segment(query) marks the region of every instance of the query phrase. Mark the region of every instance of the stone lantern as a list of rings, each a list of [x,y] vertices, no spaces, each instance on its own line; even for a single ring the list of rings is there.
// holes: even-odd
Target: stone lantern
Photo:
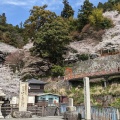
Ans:
[[[3,93],[2,88],[0,88],[0,118],[4,118],[2,115],[1,111],[1,107],[4,102],[4,101],[1,100],[5,97],[4,91]]]

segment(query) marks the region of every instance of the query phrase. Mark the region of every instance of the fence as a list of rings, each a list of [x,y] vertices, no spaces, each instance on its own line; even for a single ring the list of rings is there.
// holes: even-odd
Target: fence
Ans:
[[[15,111],[18,111],[18,105],[16,104],[3,104],[1,107],[1,111],[3,116],[6,117],[8,115],[12,114],[14,110]]]
[[[1,108],[2,115],[5,117],[8,115],[13,115],[11,114],[15,111],[18,111],[19,107],[18,108],[18,104],[4,104]],[[36,105],[28,105],[27,110],[32,112],[33,115],[42,116],[46,115],[45,114],[45,107],[43,106],[39,106],[38,104]]]
[[[112,107],[105,108],[91,107],[91,120],[118,120],[117,115],[117,109]],[[85,107],[83,106],[76,106],[76,111],[81,114],[83,120],[85,117]],[[66,110],[67,105],[65,104],[61,104],[60,108],[60,112],[63,114]]]
[[[53,106],[46,106],[42,104],[42,105],[38,103],[34,105],[30,104],[28,104],[27,109],[27,111],[31,111],[32,113],[32,115],[41,116],[54,116],[54,115],[58,116],[59,114],[59,107]],[[4,104],[3,106],[2,104],[1,111],[3,116],[5,117],[9,115],[13,115],[11,114],[15,111],[18,111],[19,109],[19,108],[18,104]]]

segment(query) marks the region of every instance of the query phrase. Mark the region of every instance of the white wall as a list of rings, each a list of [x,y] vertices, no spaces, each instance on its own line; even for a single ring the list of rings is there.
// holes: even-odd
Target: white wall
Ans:
[[[35,96],[28,96],[28,103],[33,103],[34,105],[35,101]]]
[[[10,104],[18,104],[19,102],[19,98],[16,96],[12,97],[12,98],[10,102]],[[28,96],[28,103],[33,103],[34,105],[35,101],[35,96]]]

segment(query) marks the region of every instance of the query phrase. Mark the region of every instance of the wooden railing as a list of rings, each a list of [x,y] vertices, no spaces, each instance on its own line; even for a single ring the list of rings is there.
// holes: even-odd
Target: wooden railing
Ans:
[[[45,105],[42,104],[41,106],[41,103],[35,103],[34,105],[32,104],[28,104],[27,107],[27,111],[31,111],[32,113],[32,115],[40,116],[44,117],[42,116],[50,116],[59,115],[59,107],[55,106],[47,106],[44,104]],[[19,108],[18,104],[3,104],[1,108],[2,115],[5,117],[9,115],[11,115],[12,116],[14,111],[18,111],[19,109]]]

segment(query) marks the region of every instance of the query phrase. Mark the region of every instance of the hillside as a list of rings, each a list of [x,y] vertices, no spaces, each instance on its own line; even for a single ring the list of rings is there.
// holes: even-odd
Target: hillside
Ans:
[[[72,42],[69,45],[70,48],[66,55],[65,56],[68,62],[72,60],[70,58],[72,55],[73,59],[73,60],[77,58],[77,62],[74,65],[74,71],[81,71],[80,73],[92,72],[102,70],[113,69],[119,66],[120,64],[119,58],[119,54],[115,56],[101,57],[99,56],[102,56],[101,51],[101,49],[103,53],[105,52],[109,55],[111,52],[116,54],[120,52],[120,38],[119,34],[120,30],[120,21],[119,23],[120,15],[117,11],[110,11],[112,12],[108,12],[104,13],[104,16],[111,18],[112,18],[114,25],[114,27],[107,29],[102,36],[102,38],[100,41],[94,38],[94,37],[92,38],[88,36],[80,41]],[[49,69],[51,65],[48,60],[45,60],[36,56],[32,56],[29,51],[33,46],[33,42],[30,42],[24,46],[23,47],[22,49],[19,49],[1,42],[0,45],[0,52],[3,54],[10,54],[8,53],[15,55],[13,54],[17,51],[24,53],[24,56],[20,57],[24,63],[23,69],[22,67],[21,70],[21,78],[25,78],[26,80],[27,76],[29,78],[39,76],[46,76]],[[78,53],[80,56],[81,54],[98,55],[96,59],[94,60],[90,59],[88,63],[88,61],[84,61],[80,62],[79,61],[77,57]],[[72,53],[71,50],[70,50],[71,49],[78,51],[76,53]],[[16,61],[18,59],[17,57]],[[79,68],[78,66],[79,64]],[[99,69],[96,69],[97,68]]]
[[[103,15],[108,18],[112,19],[113,23],[114,23],[114,27],[112,28],[110,28],[104,31],[104,35],[103,33],[102,38],[99,42],[99,35],[98,38],[94,38],[93,36],[93,38],[89,37],[91,35],[87,34],[89,35],[80,41],[72,42],[70,43],[70,47],[76,50],[80,54],[99,54],[97,55],[104,53],[102,54],[106,53],[115,52],[117,53],[120,52],[120,34],[119,36],[120,32],[120,14],[116,11],[111,11],[109,12],[105,12]],[[89,28],[88,32],[90,30]]]

